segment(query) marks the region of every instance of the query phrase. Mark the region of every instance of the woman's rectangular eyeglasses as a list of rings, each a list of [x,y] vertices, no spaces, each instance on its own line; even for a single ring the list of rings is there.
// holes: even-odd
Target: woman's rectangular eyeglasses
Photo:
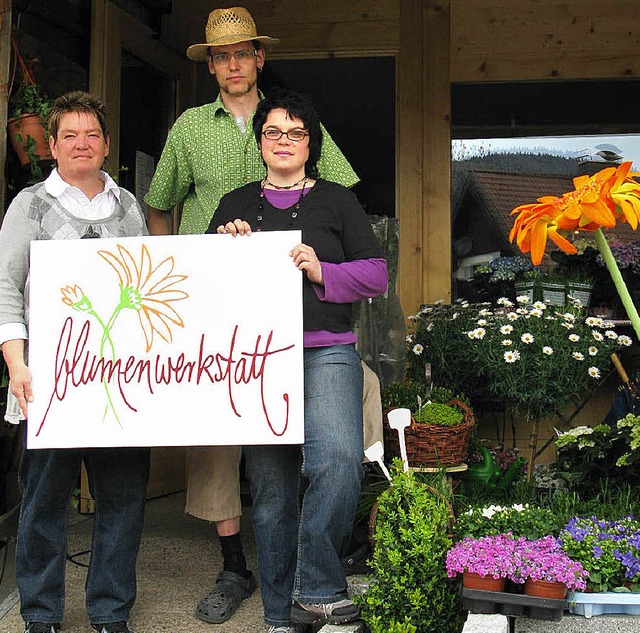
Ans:
[[[307,136],[309,136],[309,132],[296,128],[290,130],[286,132],[274,128],[270,128],[263,131],[262,134],[267,140],[277,141],[285,134],[290,141],[300,142]]]

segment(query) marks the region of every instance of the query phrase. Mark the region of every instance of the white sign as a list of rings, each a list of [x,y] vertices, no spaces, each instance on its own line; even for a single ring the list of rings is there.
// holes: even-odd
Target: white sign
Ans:
[[[29,365],[33,375],[34,402],[29,403],[28,448],[207,445],[295,444],[304,442],[303,403],[302,294],[301,275],[287,253],[302,239],[299,231],[253,233],[249,238],[224,235],[169,236],[107,239],[33,241],[31,247],[30,282]]]

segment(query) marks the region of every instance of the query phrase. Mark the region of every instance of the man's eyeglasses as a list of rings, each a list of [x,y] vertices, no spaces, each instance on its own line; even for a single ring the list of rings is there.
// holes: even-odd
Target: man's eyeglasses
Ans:
[[[232,58],[233,58],[240,63],[246,62],[253,57],[257,56],[257,49],[252,49],[250,50],[241,50],[234,53],[221,53],[211,54],[210,57],[214,64],[223,65],[229,64]]]
[[[285,132],[274,128],[270,128],[263,131],[262,134],[266,139],[273,141],[278,141],[284,134],[291,141],[299,142],[304,140],[305,137],[309,136],[309,132],[302,129],[295,128]]]

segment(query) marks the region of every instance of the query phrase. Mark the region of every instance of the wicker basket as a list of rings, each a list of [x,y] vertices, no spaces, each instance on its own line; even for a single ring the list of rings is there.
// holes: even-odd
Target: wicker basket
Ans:
[[[456,466],[464,462],[467,457],[470,434],[475,424],[473,411],[463,402],[459,400],[453,400],[446,403],[457,407],[463,411],[464,419],[461,424],[453,426],[444,426],[418,423],[412,418],[410,427],[406,429],[405,434],[407,456],[410,466],[432,468]],[[385,459],[388,461],[395,457],[400,457],[399,441],[397,431],[390,427],[385,413],[383,427],[385,451]]]
[[[446,504],[448,511],[447,532],[450,537],[453,538],[453,530],[456,522],[453,508],[448,500],[438,490],[427,484],[421,484],[426,488],[434,495],[441,499]],[[376,500],[370,512],[368,526],[368,537],[372,550],[375,546],[375,531],[379,506],[379,502]]]

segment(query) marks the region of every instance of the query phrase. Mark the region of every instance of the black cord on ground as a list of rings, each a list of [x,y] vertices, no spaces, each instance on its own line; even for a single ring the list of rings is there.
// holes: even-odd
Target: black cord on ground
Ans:
[[[76,552],[72,554],[67,554],[66,559],[70,562],[76,565],[81,567],[88,568],[89,564],[77,561],[76,558],[86,555],[91,553],[91,549],[86,549],[88,550],[83,550]]]

